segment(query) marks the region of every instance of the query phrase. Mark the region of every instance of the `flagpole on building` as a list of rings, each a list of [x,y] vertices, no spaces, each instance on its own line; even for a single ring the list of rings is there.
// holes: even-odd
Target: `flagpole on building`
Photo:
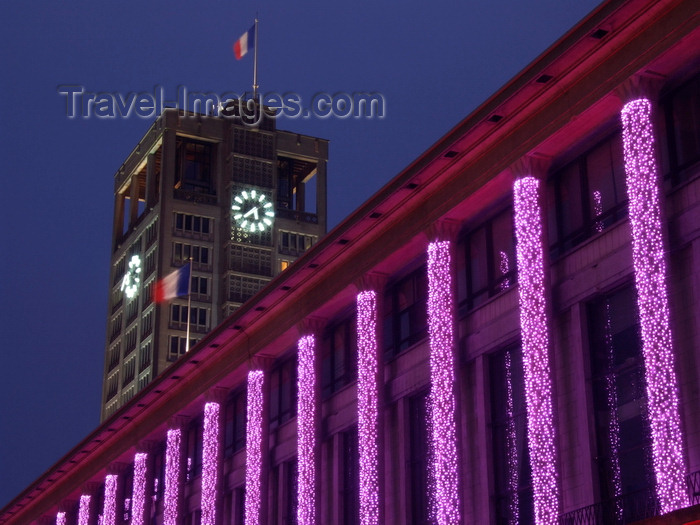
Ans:
[[[191,288],[192,266],[193,259],[191,256],[189,259],[189,270],[187,290],[188,304],[187,317],[186,340],[186,353],[188,353],[190,348],[190,333],[191,311]]]
[[[256,14],[254,29],[254,66],[253,91],[253,98],[256,99],[259,86],[258,84],[257,71],[258,42],[258,19]]]

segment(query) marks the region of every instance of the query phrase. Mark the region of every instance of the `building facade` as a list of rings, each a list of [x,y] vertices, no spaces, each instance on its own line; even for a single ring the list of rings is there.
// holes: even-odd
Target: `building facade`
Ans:
[[[684,0],[606,1],[257,294],[232,314],[0,512],[0,523],[113,524],[481,524],[686,524],[700,520],[700,105],[700,30],[696,3]]]
[[[185,113],[169,108],[156,121],[115,175],[115,205],[101,419],[105,420],[187,350],[187,321],[190,316],[190,347],[295,260],[326,232],[326,171],[328,143],[324,140],[277,130],[272,118],[238,118]],[[185,296],[162,306],[153,300],[155,283],[191,259],[191,312]]]

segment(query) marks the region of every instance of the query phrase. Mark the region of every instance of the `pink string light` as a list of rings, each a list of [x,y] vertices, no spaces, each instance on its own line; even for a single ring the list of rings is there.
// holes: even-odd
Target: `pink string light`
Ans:
[[[651,113],[652,106],[649,100],[641,98],[627,103],[622,110],[624,156],[629,204],[629,217],[632,229],[633,262],[638,299],[652,445],[653,462],[657,485],[657,494],[663,514],[689,505],[685,482],[685,450],[681,430],[677,379],[675,373],[671,331],[669,321],[669,309],[659,187]]]
[[[181,432],[179,428],[169,429],[167,433],[166,450],[166,464],[164,486],[164,506],[163,515],[164,525],[177,525],[179,514],[179,496],[180,486],[179,482],[180,474],[180,454]]]
[[[306,335],[299,340],[298,345],[298,414],[297,418],[298,430],[298,503],[297,512],[299,525],[316,525],[316,515],[316,425],[318,416],[316,406],[317,384],[317,376],[315,368],[315,339],[313,335]]]
[[[262,499],[262,487],[263,421],[262,416],[263,410],[264,372],[260,370],[251,370],[248,374],[247,396],[246,459],[245,524],[250,525],[259,525],[261,521]]]
[[[540,182],[530,175],[515,181],[514,188],[517,263],[518,273],[520,315],[524,370],[530,458],[532,470],[535,520],[538,525],[554,524],[558,523],[559,501],[558,474],[556,466],[556,457],[552,391],[552,375],[548,352],[549,348],[545,293],[545,280],[543,254],[542,214],[538,200]]]
[[[432,513],[439,525],[461,523],[460,501],[459,464],[457,445],[455,388],[454,337],[453,329],[454,317],[454,302],[450,251],[451,246],[449,241],[436,241],[428,245],[428,323],[430,346],[431,390],[431,426],[433,457],[432,469],[434,482],[432,500],[434,508]]]
[[[203,444],[201,490],[201,525],[215,525],[216,518],[217,484],[220,459],[219,453],[220,425],[220,404],[216,402],[207,402],[204,408],[203,431]]]
[[[56,518],[56,525],[67,525],[66,517],[66,513],[61,511],[57,513]]]
[[[506,384],[507,404],[506,409],[507,419],[507,453],[508,475],[508,503],[510,512],[509,523],[514,524],[519,524],[519,497],[518,493],[519,483],[519,461],[517,447],[517,437],[516,432],[513,388],[512,375],[511,351],[506,351],[504,360],[506,377]]]
[[[84,494],[80,496],[79,504],[78,521],[78,525],[89,525],[90,521],[90,508],[91,496]]]
[[[357,379],[358,412],[359,484],[360,518],[361,525],[378,525],[379,521],[379,401],[378,382],[379,366],[377,352],[377,316],[376,291],[362,291],[357,296],[358,381]]]
[[[132,514],[131,525],[144,525],[144,515],[146,499],[146,481],[148,454],[144,453],[136,453],[134,459],[133,485],[132,496]]]
[[[103,525],[116,525],[117,490],[118,476],[112,474],[106,476],[104,490],[104,501],[102,519]]]

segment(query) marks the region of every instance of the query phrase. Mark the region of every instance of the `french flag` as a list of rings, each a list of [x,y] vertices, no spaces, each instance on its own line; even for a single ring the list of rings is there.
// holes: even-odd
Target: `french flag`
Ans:
[[[154,298],[155,302],[159,303],[176,297],[187,296],[189,292],[190,263],[187,264],[158,281],[155,287]]]
[[[246,55],[248,51],[254,47],[255,39],[255,24],[250,29],[241,36],[234,44],[233,48],[236,59],[239,60]]]

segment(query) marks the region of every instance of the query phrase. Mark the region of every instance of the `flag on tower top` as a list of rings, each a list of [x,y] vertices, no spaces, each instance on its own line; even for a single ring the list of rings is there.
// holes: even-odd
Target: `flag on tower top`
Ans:
[[[187,296],[189,293],[190,267],[190,262],[157,282],[155,287],[154,298],[155,302],[159,303],[176,297]]]
[[[234,43],[233,48],[236,59],[239,60],[250,50],[254,48],[255,42],[255,25],[254,25],[247,31]]]

